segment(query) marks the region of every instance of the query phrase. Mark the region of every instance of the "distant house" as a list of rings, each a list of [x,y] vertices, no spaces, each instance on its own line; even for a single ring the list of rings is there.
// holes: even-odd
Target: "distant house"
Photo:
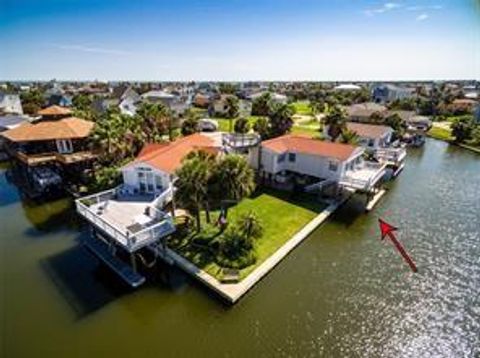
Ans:
[[[345,108],[349,121],[367,123],[371,121],[372,115],[377,114],[384,116],[387,114],[387,108],[383,105],[371,102],[364,103],[354,104]]]
[[[222,94],[221,96],[213,100],[210,105],[209,110],[209,114],[212,115],[223,116],[227,115],[228,109],[227,98],[232,96],[233,95]]]
[[[284,135],[261,143],[259,148],[252,149],[250,153],[250,162],[253,167],[258,170],[260,176],[266,180],[283,182],[290,176],[306,176],[319,183],[326,181],[336,184],[355,188],[361,190],[369,191],[373,189],[385,174],[385,165],[367,162],[363,158],[364,148],[346,144],[336,143],[295,135]]]
[[[388,147],[391,141],[394,132],[392,128],[388,126],[380,125],[369,124],[349,122],[346,125],[348,130],[353,132],[357,134],[359,138],[359,145],[363,146],[368,150],[376,150],[382,148]]]
[[[274,93],[270,92],[271,96],[271,100],[273,103],[286,104],[288,101],[288,97],[285,95],[273,92]],[[252,101],[253,101],[259,97],[260,97],[266,93],[270,93],[267,91],[261,91],[263,92],[259,92],[249,95],[248,98]]]
[[[391,127],[383,125],[367,124],[362,123],[348,122],[346,125],[348,130],[356,133],[359,138],[359,145],[365,148],[366,152],[371,154],[380,162],[384,163],[389,167],[393,169],[396,175],[403,168],[406,155],[406,150],[402,147],[396,147],[392,141],[394,131]]]
[[[64,94],[59,93],[57,94],[52,94],[47,100],[47,105],[50,106],[56,105],[58,106],[67,107],[72,106],[72,99],[71,97]]]
[[[193,105],[200,108],[208,108],[208,107],[210,104],[210,97],[206,95],[199,93],[193,97]]]
[[[351,84],[341,84],[339,85],[334,87],[334,90],[337,91],[356,91],[361,90],[361,87],[357,85]]]
[[[455,114],[472,113],[479,103],[478,101],[472,99],[468,99],[464,98],[466,99],[457,99],[453,100],[453,102],[447,106],[447,109]]]
[[[9,154],[28,166],[35,166],[53,163],[68,165],[91,160],[95,157],[88,147],[87,138],[91,133],[95,123],[78,118],[71,117],[55,120],[43,120],[35,124],[27,123],[1,133],[0,134],[6,141],[6,147]]]
[[[180,96],[164,91],[153,90],[155,91],[150,91],[145,93],[141,95],[142,101],[153,103],[162,103],[166,106],[173,112],[179,115],[183,114],[189,105],[187,97],[184,101]]]
[[[177,96],[173,94],[164,91],[154,90],[153,91],[149,91],[141,95],[142,100],[144,100],[152,103],[156,103],[160,102],[164,104],[165,105],[170,106],[177,100]]]
[[[7,114],[23,114],[23,111],[21,101],[19,95],[15,94],[10,94],[0,93],[0,113]]]
[[[411,98],[415,95],[415,90],[390,84],[385,84],[383,85],[379,85],[374,87],[372,93],[372,97],[374,102],[379,103],[388,103],[396,100],[400,100],[404,99]]]

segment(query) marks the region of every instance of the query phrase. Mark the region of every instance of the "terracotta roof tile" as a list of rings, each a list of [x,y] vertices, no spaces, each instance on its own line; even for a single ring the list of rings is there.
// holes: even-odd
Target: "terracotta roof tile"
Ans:
[[[263,147],[278,153],[291,152],[315,155],[318,156],[335,158],[342,161],[351,157],[358,148],[354,146],[346,144],[329,142],[298,135],[286,135],[262,142],[262,147]]]
[[[172,174],[179,168],[184,157],[194,150],[207,147],[211,149],[214,145],[214,141],[210,138],[201,134],[197,133],[179,139],[169,144],[155,144],[156,148],[150,144],[144,148],[133,162],[126,165],[128,166],[137,163],[142,162],[150,165],[165,172]]]
[[[44,121],[34,124],[26,123],[15,128],[1,133],[2,136],[14,142],[22,142],[37,141],[61,139],[75,139],[87,137],[91,132],[94,126],[93,122],[74,117],[70,117],[54,121]]]
[[[72,111],[69,108],[63,107],[57,105],[54,105],[47,107],[38,111],[37,114],[43,116],[53,116],[66,115],[70,115]]]

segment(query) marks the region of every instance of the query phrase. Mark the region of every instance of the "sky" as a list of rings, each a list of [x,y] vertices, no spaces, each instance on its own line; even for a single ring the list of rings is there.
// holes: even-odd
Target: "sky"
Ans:
[[[257,80],[308,80],[331,81],[480,79],[480,0],[328,0],[182,0],[168,1],[156,0],[0,0],[0,80],[130,80],[146,81],[169,80],[209,80],[232,81]]]

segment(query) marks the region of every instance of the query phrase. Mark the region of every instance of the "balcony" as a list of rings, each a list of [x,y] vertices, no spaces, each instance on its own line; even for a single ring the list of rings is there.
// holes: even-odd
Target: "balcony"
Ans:
[[[55,153],[56,159],[59,162],[65,164],[70,164],[74,163],[79,162],[96,159],[97,155],[93,153],[90,151],[80,151],[78,152],[62,154],[60,153]]]
[[[103,233],[130,252],[136,251],[174,232],[175,228],[171,215],[159,209],[171,200],[173,193],[171,186],[158,195],[148,194],[144,195],[131,193],[127,188],[122,186],[76,200],[76,211]]]
[[[372,190],[375,185],[384,177],[386,170],[385,171],[386,165],[385,163],[378,163],[365,161],[360,164],[354,167],[353,170],[347,170],[343,177],[340,179],[339,184],[343,186],[362,191],[368,191]]]
[[[260,136],[257,134],[247,134],[227,133],[222,134],[222,143],[223,145],[233,149],[242,149],[246,148],[253,147],[259,144],[260,140]]]
[[[383,163],[385,163],[388,165],[392,165],[397,166],[401,165],[404,160],[406,156],[406,149],[401,147],[399,148],[395,148],[381,148],[376,150],[374,154],[376,159]]]
[[[59,162],[63,164],[69,164],[83,161],[87,160],[91,160],[96,158],[95,154],[89,151],[83,151],[71,153],[66,153],[64,154],[56,152],[50,152],[31,154],[27,154],[20,151],[16,151],[15,156],[21,161],[30,166],[40,165],[55,161]]]

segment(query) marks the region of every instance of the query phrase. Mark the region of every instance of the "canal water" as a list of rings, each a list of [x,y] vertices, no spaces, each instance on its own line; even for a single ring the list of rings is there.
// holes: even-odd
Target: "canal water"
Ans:
[[[0,357],[140,357],[144,356],[167,357],[292,357],[479,357],[480,351],[480,156],[438,141],[429,140],[424,148],[409,151],[407,166],[375,210],[367,215],[362,213],[360,200],[351,201],[323,226],[318,229],[234,307],[225,306],[203,288],[177,272],[169,272],[164,280],[133,291],[127,289],[89,255],[78,243],[83,234],[67,199],[41,205],[22,200],[16,188],[7,181],[6,168],[0,169]],[[419,274],[412,274],[389,242],[380,242],[377,221],[379,215],[399,227],[398,236],[419,266]]]

